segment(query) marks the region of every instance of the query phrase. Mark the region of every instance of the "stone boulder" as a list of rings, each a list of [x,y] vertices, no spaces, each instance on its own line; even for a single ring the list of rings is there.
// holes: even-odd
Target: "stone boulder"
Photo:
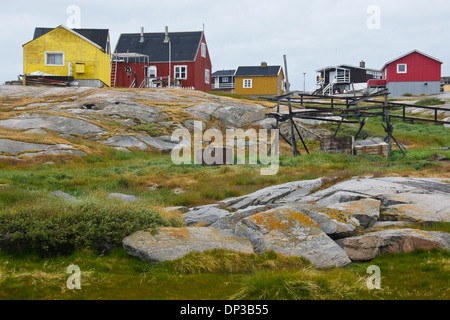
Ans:
[[[251,216],[258,213],[266,211],[271,209],[276,206],[260,205],[255,206],[251,206],[244,209],[239,210],[225,217],[219,219],[210,226],[219,229],[226,230],[230,230],[234,231],[237,224],[243,219]]]
[[[328,206],[329,208],[341,210],[349,213],[359,221],[360,225],[364,228],[370,228],[379,220],[380,214],[381,201],[373,199],[367,198],[361,200],[342,203],[333,204]]]
[[[349,213],[345,211],[330,208],[316,205],[308,204],[291,204],[290,206],[294,208],[298,212],[305,214],[318,224],[321,230],[331,237],[341,237],[345,236],[354,231],[360,224],[358,220]]]
[[[436,193],[406,193],[395,195],[387,195],[382,198],[383,206],[381,213],[381,219],[385,221],[403,221],[415,223],[432,222],[450,222],[450,203],[449,201],[450,191],[447,195],[439,193],[436,189]]]
[[[235,210],[243,209],[251,206],[272,204],[276,202],[282,203],[285,202],[294,202],[308,194],[314,189],[319,188],[322,184],[322,179],[317,179],[315,180],[310,180],[291,182],[262,189],[248,195],[226,199],[220,202],[224,205],[229,207],[230,209]]]
[[[198,228],[160,228],[157,234],[153,234],[150,230],[137,232],[127,237],[123,241],[123,246],[130,255],[137,257],[149,263],[152,263],[178,259],[191,252],[201,252],[216,249],[221,249],[249,253],[253,253],[252,244],[246,239],[227,234],[213,228],[200,227]]]
[[[110,199],[114,199],[129,202],[134,202],[138,200],[135,196],[131,195],[129,195],[118,193],[111,193],[105,198]]]
[[[61,198],[68,200],[72,200],[70,201],[76,200],[76,198],[67,193],[61,192],[63,191],[58,190],[49,194],[54,197]]]
[[[435,232],[412,229],[390,229],[347,238],[336,241],[345,251],[352,261],[369,261],[382,254],[387,253],[411,252],[419,248],[430,250],[437,248],[450,250],[450,234],[445,232]]]
[[[292,256],[300,256],[305,258],[318,267],[331,267],[336,266],[341,267],[346,265],[351,262],[346,253],[328,236],[320,229],[319,225],[315,222],[307,215],[289,206],[284,206],[264,212],[256,214],[244,219],[237,224],[235,230],[235,234],[250,239],[256,253],[262,253],[267,250],[271,250],[280,254]]]
[[[333,206],[335,209],[339,204],[368,199],[381,200],[380,216],[380,220],[423,222],[450,221],[450,208],[448,204],[450,193],[450,184],[448,179],[428,178],[384,177],[382,178],[354,178],[350,180],[339,183],[329,188],[317,192],[301,199],[297,202],[308,203],[313,202],[323,206]]]
[[[205,226],[209,226],[218,220],[225,217],[226,217],[232,214],[230,212],[221,208],[220,205],[215,204],[211,205],[207,205],[196,207],[192,209],[188,212],[183,215],[183,218],[186,225],[190,226],[198,224],[205,224]]]

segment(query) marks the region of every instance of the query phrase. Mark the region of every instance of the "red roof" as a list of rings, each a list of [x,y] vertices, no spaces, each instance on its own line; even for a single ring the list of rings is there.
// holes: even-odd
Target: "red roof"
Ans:
[[[414,50],[412,51],[407,53],[388,62],[383,66],[381,70],[384,70],[386,67],[388,65],[414,53],[417,53],[424,56],[441,63],[441,64],[444,63],[440,60],[424,53],[418,50]]]

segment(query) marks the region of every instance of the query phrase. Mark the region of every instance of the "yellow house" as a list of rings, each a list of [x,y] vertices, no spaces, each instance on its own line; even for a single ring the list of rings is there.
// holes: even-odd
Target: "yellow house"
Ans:
[[[105,85],[110,86],[111,72],[111,55],[109,30],[105,29],[70,29],[62,25],[55,28],[36,28],[34,35],[33,40],[23,45],[24,85],[28,80],[45,78],[49,81],[73,81],[81,86],[101,86]]]
[[[264,62],[259,66],[248,66],[238,67],[235,76],[235,93],[239,95],[257,96],[276,95],[283,95],[285,82],[283,70],[281,66],[269,66]]]

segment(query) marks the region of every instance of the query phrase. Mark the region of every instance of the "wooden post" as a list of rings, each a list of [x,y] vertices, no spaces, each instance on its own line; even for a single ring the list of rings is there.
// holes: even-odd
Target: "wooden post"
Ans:
[[[283,56],[285,68],[286,87],[286,93],[289,94],[290,92],[290,86],[288,74],[287,64],[287,60],[286,55]]]
[[[292,109],[291,100],[289,97],[288,99],[289,115],[290,121],[291,135],[291,139],[292,153],[293,157],[300,155],[299,151],[297,150],[296,143],[294,127],[295,126],[293,118]]]
[[[387,93],[385,93],[384,98],[384,103],[383,107],[384,111],[384,116],[386,124],[386,129],[388,136],[388,142],[387,140],[388,146],[388,154],[390,154],[392,147],[391,135],[392,133],[391,129],[389,111],[388,106],[388,102]]]

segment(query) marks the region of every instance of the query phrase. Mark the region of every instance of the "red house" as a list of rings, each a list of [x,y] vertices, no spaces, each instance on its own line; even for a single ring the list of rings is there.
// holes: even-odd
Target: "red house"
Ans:
[[[203,31],[193,32],[180,32],[168,33],[166,27],[166,33],[145,33],[127,34],[121,34],[117,44],[114,56],[112,70],[112,86],[119,87],[172,87],[191,88],[203,91],[211,91],[211,72],[212,66],[205,36]]]
[[[440,92],[441,72],[441,66],[443,62],[417,50],[415,50],[408,53],[386,63],[382,69],[383,76],[382,80],[368,80],[368,87],[386,87],[389,91],[391,96],[398,97],[408,93],[413,95],[434,94]]]

